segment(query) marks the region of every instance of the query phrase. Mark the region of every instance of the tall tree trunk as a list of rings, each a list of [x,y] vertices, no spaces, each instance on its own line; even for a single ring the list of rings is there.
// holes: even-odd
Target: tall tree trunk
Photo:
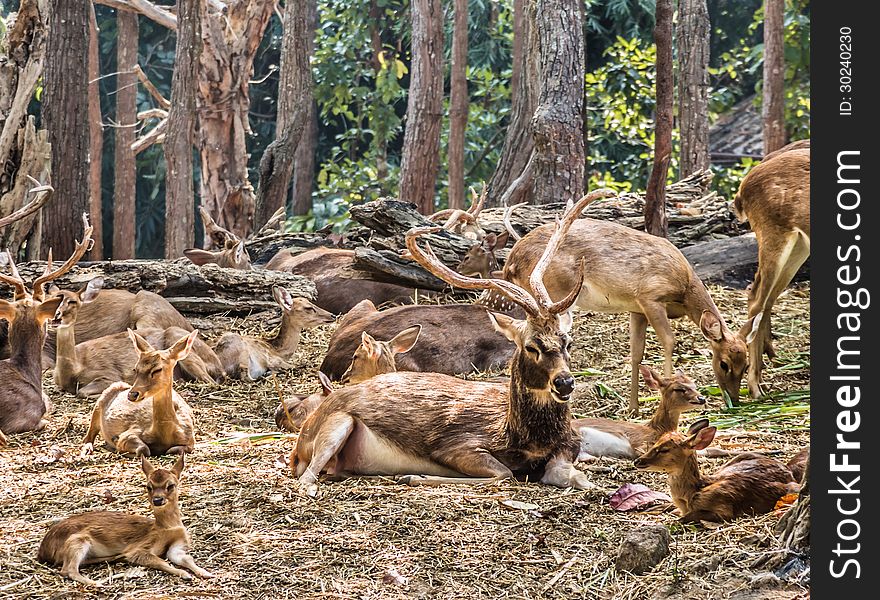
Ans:
[[[256,227],[262,226],[279,207],[285,205],[297,148],[306,125],[309,104],[312,98],[312,76],[309,60],[308,40],[311,28],[307,5],[315,0],[289,0],[285,9],[281,65],[278,98],[277,132],[275,141],[266,149],[260,164],[260,183],[257,204]]]
[[[89,172],[90,206],[89,214],[93,230],[92,236],[94,240],[94,244],[89,254],[90,260],[103,260],[104,255],[103,244],[103,221],[101,176],[102,172],[103,142],[103,129],[100,97],[99,72],[99,32],[96,19],[94,5],[89,1],[88,88],[88,106],[90,139]]]
[[[784,118],[784,0],[764,0],[764,47],[762,108],[763,126],[763,151],[765,155],[778,149],[785,145],[786,136]]]
[[[196,90],[199,82],[198,77],[199,58],[202,51],[202,25],[204,13],[204,0],[177,0],[177,16],[178,20],[175,65],[172,80],[171,105],[168,118],[167,135],[164,145],[166,164],[165,258],[176,258],[182,256],[184,249],[194,246],[193,137],[196,115]]]
[[[434,212],[434,195],[439,165],[440,130],[443,92],[443,14],[440,0],[412,0],[410,7],[412,19],[412,64],[400,174],[399,199],[414,203],[424,215]]]
[[[468,116],[469,102],[467,80],[468,14],[468,0],[454,0],[454,16],[451,65],[450,74],[450,99],[448,153],[448,208],[465,208],[464,155],[465,134]]]
[[[89,158],[90,146],[88,104],[88,69],[89,3],[68,1],[55,3],[51,13],[44,78],[42,121],[48,132],[51,146],[51,166],[55,200],[43,208],[43,255],[52,247],[55,257],[67,257],[73,252],[75,240],[82,234],[81,215],[89,210],[90,195],[89,176]]]
[[[138,61],[138,44],[139,36],[138,17],[135,13],[117,9],[117,69],[116,120],[119,126],[115,130],[113,249],[112,257],[116,260],[135,258],[136,236],[136,168],[135,155],[130,146],[135,142],[135,128],[137,112],[137,78],[133,70]]]
[[[667,175],[672,151],[673,101],[673,65],[672,61],[673,7],[672,0],[657,0],[654,35],[656,47],[656,102],[654,159],[646,191],[645,214],[645,228],[648,233],[666,238],[668,231],[668,223],[665,205]]]
[[[539,68],[539,89],[538,104],[531,122],[535,144],[534,165],[535,173],[534,194],[536,203],[541,204],[579,199],[584,192],[584,144],[582,118],[584,75],[583,48],[584,43],[580,4],[577,0],[539,0],[535,14]]]
[[[293,214],[300,215],[307,214],[312,207],[312,193],[314,185],[316,153],[318,137],[317,111],[313,93],[313,87],[310,85],[306,102],[307,113],[305,119],[305,128],[296,149],[293,172],[292,209]],[[316,0],[310,0],[307,4],[308,14],[307,51],[309,56],[314,55],[315,41],[315,31],[318,25],[317,12],[317,4]]]
[[[706,0],[679,0],[679,29],[677,54],[679,63],[679,118],[681,142],[680,170],[679,174],[681,178],[709,167],[709,121],[708,117],[710,20]]]
[[[529,14],[535,8],[526,0],[514,0],[514,30],[511,87],[511,112],[500,157],[488,187],[487,204],[497,206],[507,191],[512,190],[508,200],[511,204],[525,201],[532,202],[532,179],[531,174],[521,178],[534,148],[534,142],[529,124],[534,113],[537,94],[537,66],[535,53],[530,50],[532,43],[532,22],[534,17]],[[515,189],[510,190],[516,181]]]

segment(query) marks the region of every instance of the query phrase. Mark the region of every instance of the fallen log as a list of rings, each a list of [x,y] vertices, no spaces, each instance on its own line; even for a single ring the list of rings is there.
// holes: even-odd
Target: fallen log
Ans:
[[[694,268],[695,272],[704,283],[712,283],[740,289],[744,289],[753,281],[757,268],[758,251],[756,238],[752,232],[744,235],[699,243],[683,248],[682,252]],[[806,262],[795,277],[794,281],[809,280],[809,263]]]

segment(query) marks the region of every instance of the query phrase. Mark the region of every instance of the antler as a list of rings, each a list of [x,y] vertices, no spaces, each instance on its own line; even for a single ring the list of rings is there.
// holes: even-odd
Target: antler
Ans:
[[[228,230],[218,225],[208,211],[200,204],[199,212],[202,219],[204,231],[206,236],[211,239],[213,245],[221,249],[226,248],[226,242],[231,240],[237,243],[240,238]]]
[[[24,283],[14,263],[11,253],[7,250],[5,253],[7,261],[11,270],[11,275],[7,275],[0,273],[0,280],[6,283],[14,288],[14,300],[19,300],[27,296],[27,291]]]
[[[406,234],[406,245],[412,257],[427,270],[450,285],[464,289],[493,289],[501,293],[520,306],[531,316],[539,316],[541,308],[532,296],[524,289],[510,282],[500,279],[489,278],[485,279],[464,276],[447,267],[435,254],[427,242],[424,249],[417,244],[416,238],[422,235],[441,231],[442,227],[421,227],[409,230]]]
[[[77,243],[72,254],[58,269],[52,270],[51,264],[52,262],[51,249],[47,258],[47,267],[43,274],[35,280],[32,287],[34,300],[42,301],[45,295],[45,291],[44,287],[46,283],[59,277],[71,270],[90,247],[92,240],[91,236],[93,229],[88,220],[87,214],[83,213],[82,220],[83,218],[84,233],[82,241]]]
[[[614,196],[615,192],[609,189],[603,188],[589,193],[583,197],[575,204],[567,208],[561,219],[557,219],[555,230],[547,244],[541,257],[534,268],[528,280],[537,304],[552,314],[558,314],[567,310],[574,302],[580,292],[584,277],[584,264],[582,260],[578,272],[578,284],[571,290],[567,296],[558,302],[553,303],[543,281],[545,272],[549,266],[553,257],[557,252],[571,226],[588,204],[599,199]]]
[[[484,182],[479,198],[472,186],[470,190],[472,197],[472,206],[466,211],[475,218],[476,218],[483,209],[487,196],[487,187]]]
[[[511,223],[510,218],[514,210],[519,207],[528,204],[527,202],[522,202],[517,204],[507,207],[504,212],[503,217],[503,223],[505,227],[509,234],[513,239],[518,241],[521,237],[513,228]]]

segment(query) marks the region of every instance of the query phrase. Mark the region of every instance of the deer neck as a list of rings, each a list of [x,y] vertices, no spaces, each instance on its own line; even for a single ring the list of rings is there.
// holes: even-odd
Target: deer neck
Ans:
[[[293,355],[296,351],[301,337],[302,327],[291,318],[286,315],[282,318],[281,325],[278,334],[273,338],[268,340],[268,344],[277,355],[283,358],[287,358]]]
[[[681,470],[676,473],[670,473],[669,478],[670,490],[675,504],[680,508],[688,506],[693,496],[701,490],[705,485],[705,481],[700,473],[696,457],[693,453],[692,455],[688,456]]]
[[[62,324],[57,327],[56,332],[56,358],[55,371],[56,375],[75,376],[79,366],[77,358],[76,347],[75,328],[74,324]]]
[[[176,501],[175,500],[171,506],[163,507],[159,510],[154,510],[154,517],[157,529],[167,529],[182,528],[183,526],[182,517]]]
[[[41,379],[42,349],[46,334],[42,327],[38,325],[35,319],[25,317],[13,321],[8,330],[8,340],[11,351],[10,362],[16,365],[16,369],[33,385],[39,390],[41,389]]]
[[[528,389],[523,381],[518,364],[522,357],[518,350],[513,359],[509,392],[509,403],[504,430],[506,441],[511,448],[527,450],[531,448],[540,449],[555,449],[566,436],[570,437],[570,422],[572,417],[569,405],[555,401],[549,391]]]
[[[718,318],[721,323],[725,323],[725,321],[705,286],[696,276],[692,276],[685,299],[685,308],[688,318],[699,327],[703,312],[708,311]]]
[[[168,381],[162,383],[159,390],[153,397],[153,430],[162,429],[170,425],[179,425],[178,417],[174,407],[173,396],[174,394],[170,375]]]
[[[665,408],[661,399],[661,402],[652,418],[648,423],[648,426],[657,433],[661,434],[677,430],[680,418],[680,411],[671,411]]]

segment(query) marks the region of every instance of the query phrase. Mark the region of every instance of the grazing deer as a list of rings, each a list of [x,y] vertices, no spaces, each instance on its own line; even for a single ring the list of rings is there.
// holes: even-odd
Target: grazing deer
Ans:
[[[546,484],[584,489],[593,487],[586,475],[572,466],[580,447],[572,429],[569,402],[576,383],[567,366],[572,319],[568,311],[580,290],[580,280],[566,297],[554,304],[543,283],[544,273],[579,211],[597,196],[594,191],[564,215],[530,278],[532,292],[504,280],[468,278],[447,268],[427,245],[423,250],[416,241],[419,235],[438,230],[430,227],[411,230],[406,237],[407,248],[419,264],[449,284],[468,289],[496,290],[521,306],[527,314],[525,321],[490,312],[488,316],[495,327],[517,345],[510,366],[512,376],[508,385],[467,381],[441,374],[399,372],[380,375],[358,384],[334,390],[305,422],[290,459],[291,468],[309,495],[317,493],[317,478],[323,471],[332,474],[401,474],[429,476],[409,480],[413,483],[471,482],[481,479],[492,481],[526,474]]]
[[[54,317],[62,299],[55,297],[46,298],[45,285],[72,269],[90,245],[92,230],[84,213],[83,218],[84,233],[82,241],[77,243],[70,257],[58,269],[52,270],[51,250],[45,272],[35,279],[29,292],[15,265],[11,255],[7,254],[7,261],[11,271],[10,275],[0,273],[0,280],[14,288],[13,301],[0,300],[0,320],[6,320],[9,324],[10,357],[0,361],[0,445],[5,445],[7,441],[4,434],[25,432],[40,429],[45,426],[44,416],[48,410],[49,402],[42,389],[41,351],[46,335],[46,323]]]
[[[189,248],[184,250],[184,254],[193,264],[201,266],[207,264],[215,264],[220,267],[241,270],[250,270],[252,267],[250,257],[245,247],[244,241],[240,240],[235,241],[228,240],[223,248],[217,251],[212,251],[195,248]]]
[[[172,387],[174,365],[190,353],[198,331],[194,331],[179,340],[166,350],[156,350],[139,333],[129,330],[128,333],[139,355],[136,367],[136,375],[133,385],[119,381],[106,389],[98,400],[92,414],[89,429],[83,441],[82,455],[91,454],[98,432],[104,438],[105,443],[120,453],[138,456],[153,456],[162,454],[192,452],[195,443],[192,409]]]
[[[290,361],[297,349],[302,331],[319,325],[333,322],[334,318],[332,314],[316,306],[304,298],[293,298],[288,291],[276,285],[273,289],[273,297],[282,310],[281,326],[276,336],[266,340],[229,332],[224,334],[216,343],[214,349],[223,367],[224,372],[230,377],[255,381],[271,370],[291,368]]]
[[[714,475],[707,477],[701,475],[695,452],[709,446],[715,436],[716,428],[710,427],[708,419],[702,419],[690,426],[687,437],[675,431],[666,433],[646,452],[634,461],[636,468],[668,473],[673,502],[680,512],[682,522],[709,521],[713,522],[728,521],[744,514],[761,514],[771,511],[782,496],[800,489],[788,467],[777,460],[752,452],[743,453],[730,460]]]
[[[573,420],[571,425],[582,441],[578,461],[587,461],[600,456],[627,459],[634,459],[648,450],[663,434],[677,430],[681,413],[705,406],[707,400],[700,395],[693,381],[679,369],[672,378],[664,378],[646,366],[640,365],[640,371],[648,387],[661,393],[661,398],[654,415],[648,423],[642,424],[598,418],[586,418]]]
[[[584,261],[586,275],[576,304],[581,310],[610,313],[630,312],[631,378],[629,408],[634,414],[638,412],[639,367],[644,355],[647,324],[651,324],[664,350],[664,377],[672,377],[675,337],[668,319],[687,316],[698,326],[711,347],[713,371],[723,392],[734,402],[738,399],[740,382],[747,362],[745,342],[729,329],[706,288],[682,253],[668,240],[612,222],[583,218],[573,224],[569,236],[547,271],[547,285],[551,298],[558,299],[567,293],[578,279],[578,265]],[[533,230],[516,243],[506,259],[502,278],[521,286],[526,282],[553,232],[553,224],[545,224]]]
[[[748,317],[739,334],[747,340],[749,352],[748,388],[752,397],[760,398],[764,352],[772,359],[775,355],[772,340],[770,315],[774,302],[790,282],[810,253],[810,148],[787,149],[785,147],[752,169],[743,179],[733,204],[733,210],[741,221],[748,221],[757,238],[758,248],[758,267],[755,279],[748,292]]]
[[[487,235],[479,224],[477,219],[485,204],[487,196],[487,187],[484,185],[479,198],[473,188],[470,189],[472,200],[471,206],[467,210],[455,209],[445,209],[431,215],[427,218],[432,222],[444,221],[442,228],[472,240],[479,242]]]
[[[499,270],[499,264],[495,254],[496,249],[504,249],[509,237],[508,231],[498,235],[491,233],[483,237],[481,241],[475,242],[467,252],[457,268],[458,273],[466,276],[488,278],[495,272]]]
[[[153,519],[137,515],[114,511],[93,511],[71,516],[53,525],[41,541],[37,557],[40,562],[61,566],[62,575],[86,585],[100,587],[99,583],[82,575],[79,570],[81,565],[122,559],[130,563],[160,570],[185,579],[193,579],[190,573],[173,565],[184,567],[200,578],[213,578],[213,574],[198,566],[190,554],[191,539],[183,523],[178,501],[180,476],[184,467],[184,458],[181,454],[170,470],[154,468],[145,457],[141,458],[142,470],[147,479],[146,485]]]

